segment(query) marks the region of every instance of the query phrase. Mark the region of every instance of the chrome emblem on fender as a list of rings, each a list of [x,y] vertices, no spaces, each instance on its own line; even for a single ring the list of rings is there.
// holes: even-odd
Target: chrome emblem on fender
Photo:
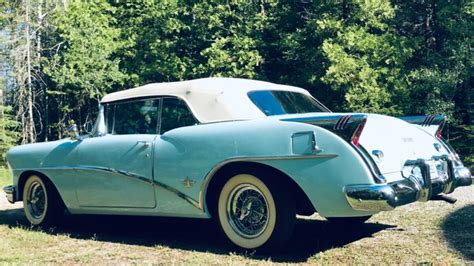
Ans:
[[[194,185],[194,181],[192,180],[188,177],[185,178],[187,179],[184,179],[182,183],[183,183],[183,184],[186,188],[190,188]]]
[[[372,155],[374,155],[376,157],[377,161],[377,162],[381,162],[383,160],[384,154],[381,150],[374,150],[372,151]]]

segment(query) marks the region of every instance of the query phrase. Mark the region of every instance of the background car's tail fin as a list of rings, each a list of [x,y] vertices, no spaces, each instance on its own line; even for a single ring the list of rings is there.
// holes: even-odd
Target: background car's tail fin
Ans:
[[[451,146],[442,136],[442,132],[447,120],[447,116],[440,114],[436,115],[420,116],[415,116],[401,117],[399,118],[409,123],[419,125],[423,130],[432,135],[439,140],[442,145],[446,148],[452,157],[452,158],[458,165],[462,165],[462,163],[459,156]]]
[[[447,119],[446,115],[438,114],[436,115],[420,116],[414,116],[400,117],[400,119],[412,124],[416,124],[420,126],[427,132],[441,140],[442,136],[442,131]]]

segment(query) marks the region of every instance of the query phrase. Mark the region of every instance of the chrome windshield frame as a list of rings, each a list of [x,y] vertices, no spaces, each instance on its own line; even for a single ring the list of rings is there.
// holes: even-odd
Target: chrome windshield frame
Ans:
[[[91,134],[94,137],[102,136],[106,135],[106,131],[105,118],[104,112],[105,108],[104,105],[100,104],[99,105],[99,110],[97,118],[92,131]]]

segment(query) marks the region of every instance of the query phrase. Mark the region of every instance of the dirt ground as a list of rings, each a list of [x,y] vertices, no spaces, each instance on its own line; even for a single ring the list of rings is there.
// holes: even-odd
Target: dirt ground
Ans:
[[[53,228],[31,228],[24,217],[21,202],[13,205],[6,201],[3,192],[0,193],[0,263],[94,263],[163,263],[236,264],[301,263],[306,264],[349,263],[378,264],[383,263],[474,264],[474,186],[459,189],[450,196],[458,199],[457,203],[452,205],[442,201],[432,201],[425,203],[416,203],[376,215],[359,228],[340,228],[317,216],[298,220],[294,235],[285,249],[269,254],[263,254],[238,250],[227,244],[217,233],[215,225],[207,220],[145,217],[93,216],[68,216],[63,225]]]

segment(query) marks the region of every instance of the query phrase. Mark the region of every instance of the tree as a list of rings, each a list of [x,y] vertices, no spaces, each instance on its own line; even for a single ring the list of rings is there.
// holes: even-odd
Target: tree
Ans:
[[[166,81],[170,81],[183,79],[184,75],[190,65],[188,53],[195,51],[188,51],[180,46],[181,42],[188,42],[192,43],[194,41],[188,39],[182,40],[181,32],[185,26],[179,18],[180,13],[180,9],[176,1],[144,1],[142,2],[114,2],[113,4],[116,9],[114,14],[116,27],[121,29],[120,39],[124,41],[124,45],[117,52],[116,58],[120,58],[120,67],[123,72],[128,74],[127,87],[131,87],[150,82]]]
[[[407,101],[405,112],[414,114],[437,113],[446,113],[453,123],[457,112],[454,100],[458,93],[465,93],[465,86],[471,87],[470,80],[473,71],[472,60],[472,47],[474,32],[472,25],[472,19],[474,15],[472,11],[472,3],[463,0],[447,1],[430,0],[421,2],[403,1],[394,1],[399,10],[394,28],[397,30],[398,34],[414,40],[414,53],[405,66],[410,87],[409,95],[410,99],[423,99],[425,104],[421,105],[416,101]]]
[[[474,113],[473,104],[473,52],[472,47],[474,40],[474,28],[472,23],[474,15],[472,1],[457,0],[451,1],[430,0],[428,1],[393,1],[398,7],[399,12],[394,26],[398,34],[414,40],[413,55],[404,67],[407,74],[409,86],[408,99],[404,105],[404,112],[408,114],[426,114],[443,113],[449,116],[450,126],[446,136],[454,147],[474,166],[474,150],[472,145],[474,141],[473,130]]]
[[[33,48],[32,40],[35,38],[33,28],[35,27],[31,21],[32,11],[32,3],[28,0],[24,0],[20,2],[11,2],[3,7],[7,18],[10,23],[6,24],[3,30],[4,34],[8,36],[9,40],[3,44],[2,48],[11,48],[7,58],[10,60],[17,93],[14,94],[14,105],[17,110],[16,120],[19,119],[22,135],[22,143],[31,143],[36,141],[36,129],[34,121],[34,105],[36,93],[34,86],[35,79],[34,74],[34,68],[38,61],[38,58],[33,58],[32,52]]]
[[[119,69],[119,59],[113,59],[113,54],[122,46],[122,42],[119,38],[121,30],[113,26],[115,20],[113,16],[115,9],[105,2],[94,2],[90,3],[79,1],[72,1],[65,7],[54,12],[51,18],[55,28],[55,35],[50,37],[48,42],[55,45],[57,52],[47,57],[45,64],[44,71],[49,81],[48,95],[51,100],[50,108],[56,116],[52,117],[56,122],[56,129],[58,137],[62,137],[62,133],[68,125],[70,120],[75,120],[82,124],[88,118],[87,114],[97,110],[97,105],[102,96],[116,87],[121,87],[126,76]]]
[[[330,64],[327,68],[322,80],[334,89],[343,91],[347,109],[362,112],[373,112],[400,115],[403,110],[393,98],[399,97],[405,93],[407,85],[403,77],[403,65],[410,57],[413,52],[410,41],[402,36],[398,36],[390,26],[390,22],[395,16],[395,9],[388,0],[356,1],[343,1],[334,4],[332,12],[328,13],[315,21],[319,30],[328,34],[322,45],[323,52]]]
[[[6,154],[9,148],[16,145],[20,135],[17,131],[18,123],[14,120],[14,116],[11,114],[12,108],[4,105],[3,90],[5,86],[5,79],[0,79],[2,85],[0,91],[0,166],[4,166],[6,163]]]
[[[19,128],[21,132],[21,143],[28,143],[35,142],[39,134],[44,133],[43,129],[47,127],[43,123],[43,119],[44,87],[45,83],[43,70],[41,64],[44,59],[43,54],[44,50],[50,48],[42,46],[42,36],[50,33],[49,16],[46,16],[57,8],[58,3],[40,0],[38,1],[22,0],[24,1],[6,1],[0,5],[2,12],[2,16],[0,19],[1,33],[2,31],[1,49],[4,61],[2,67],[3,75],[7,82],[6,96],[11,100],[9,104],[14,108],[15,117],[19,124]]]
[[[200,41],[200,45],[199,54],[194,58],[195,67],[191,73],[194,77],[219,76],[247,78],[254,78],[257,74],[257,68],[262,61],[262,57],[258,48],[261,43],[261,36],[262,25],[265,19],[265,3],[260,3],[242,0],[228,2],[224,4],[220,1],[207,1],[188,5],[184,12],[184,18],[189,26],[189,37]]]
[[[226,3],[219,1],[185,1],[178,3],[174,1],[162,1],[158,2],[124,3],[113,3],[117,10],[117,26],[122,29],[122,37],[126,44],[117,55],[121,58],[121,69],[129,75],[131,86],[144,83],[180,80],[212,76],[255,77],[260,63],[262,59],[257,48],[259,44],[259,32],[261,28],[262,12],[262,5],[246,1],[234,1]]]

